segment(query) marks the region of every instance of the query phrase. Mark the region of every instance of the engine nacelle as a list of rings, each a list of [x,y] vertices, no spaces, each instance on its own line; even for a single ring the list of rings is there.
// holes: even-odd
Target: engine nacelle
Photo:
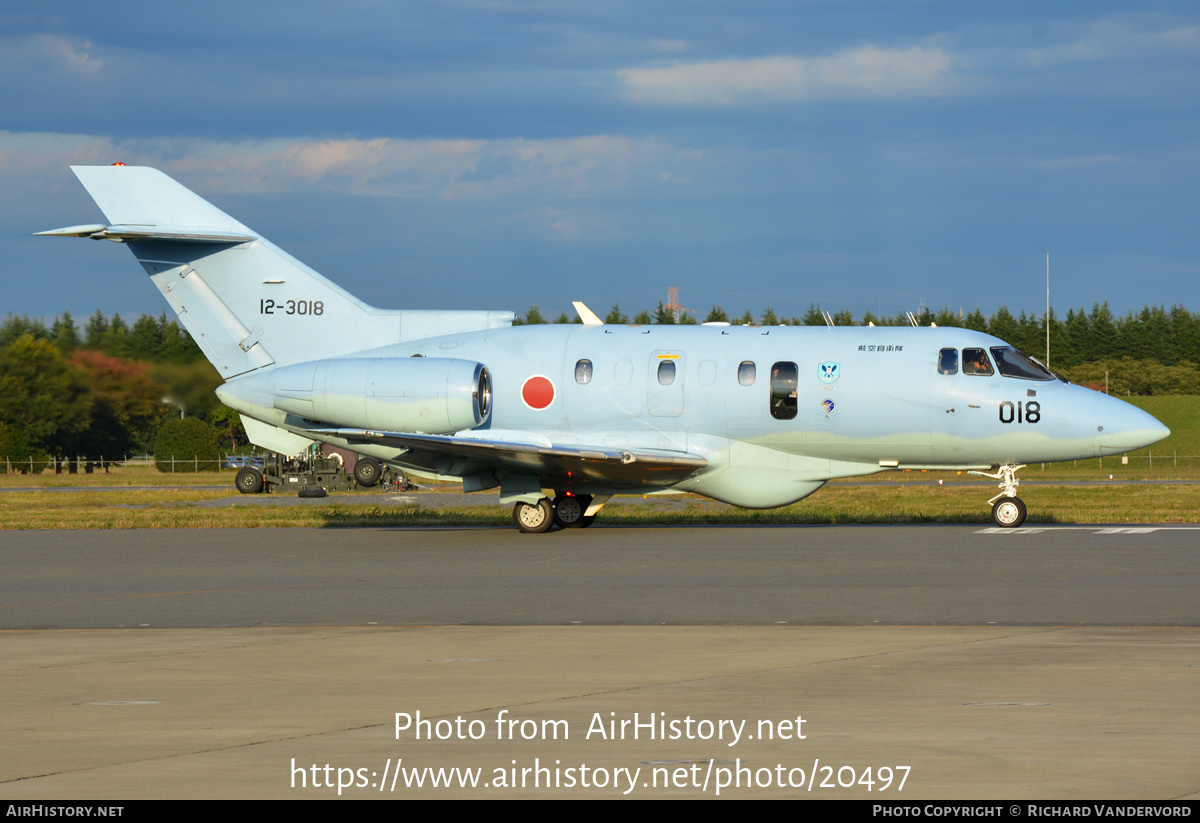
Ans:
[[[480,363],[458,359],[410,357],[406,358],[351,358],[308,362],[275,369],[273,373],[274,407],[310,420],[349,428],[429,434],[447,434],[476,427],[488,420],[491,403],[491,383],[489,371]]]

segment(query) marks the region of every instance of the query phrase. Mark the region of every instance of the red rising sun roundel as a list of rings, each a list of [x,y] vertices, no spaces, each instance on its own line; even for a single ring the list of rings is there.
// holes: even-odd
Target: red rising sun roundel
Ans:
[[[555,395],[555,386],[546,376],[536,375],[527,379],[522,386],[521,395],[524,402],[528,407],[537,410],[545,409],[553,402]]]

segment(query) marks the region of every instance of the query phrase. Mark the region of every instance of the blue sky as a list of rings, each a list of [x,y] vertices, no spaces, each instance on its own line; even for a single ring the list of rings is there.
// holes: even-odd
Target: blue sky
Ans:
[[[1175,302],[1200,312],[1200,244],[1196,227],[1200,174],[1200,8],[1182,3],[738,2],[342,2],[74,3],[0,4],[0,314],[158,313],[165,305],[127,251],[116,244],[29,237],[30,232],[102,219],[67,165],[120,162],[155,165],[368,302],[383,307],[525,309],[534,303],[552,317],[580,298],[603,315],[615,302],[628,312],[653,307],[674,285],[687,308],[801,314],[813,301],[828,309],[896,313],[925,306],[1040,311],[1045,299],[1045,254],[1051,255],[1052,302],[1059,312],[1108,300],[1116,312]]]

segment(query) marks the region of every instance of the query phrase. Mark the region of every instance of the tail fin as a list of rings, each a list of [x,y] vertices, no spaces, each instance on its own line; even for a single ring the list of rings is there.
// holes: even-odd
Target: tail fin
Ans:
[[[38,234],[58,236],[83,236],[127,243],[190,334],[225,379],[273,364],[281,365],[339,356],[411,339],[510,325],[514,315],[509,312],[457,311],[389,311],[368,306],[155,168],[121,166],[71,167],[112,225],[77,226]]]

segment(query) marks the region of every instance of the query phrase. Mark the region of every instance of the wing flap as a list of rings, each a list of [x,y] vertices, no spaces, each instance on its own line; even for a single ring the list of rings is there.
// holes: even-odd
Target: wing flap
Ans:
[[[661,487],[673,484],[708,466],[706,459],[688,453],[663,450],[615,450],[583,445],[560,445],[504,439],[488,439],[473,437],[427,435],[354,429],[312,429],[316,433],[342,438],[352,443],[365,443],[403,448],[410,452],[402,459],[447,473],[460,475],[475,470],[490,468],[537,475],[547,487],[559,484],[567,486],[586,481],[628,488]]]

